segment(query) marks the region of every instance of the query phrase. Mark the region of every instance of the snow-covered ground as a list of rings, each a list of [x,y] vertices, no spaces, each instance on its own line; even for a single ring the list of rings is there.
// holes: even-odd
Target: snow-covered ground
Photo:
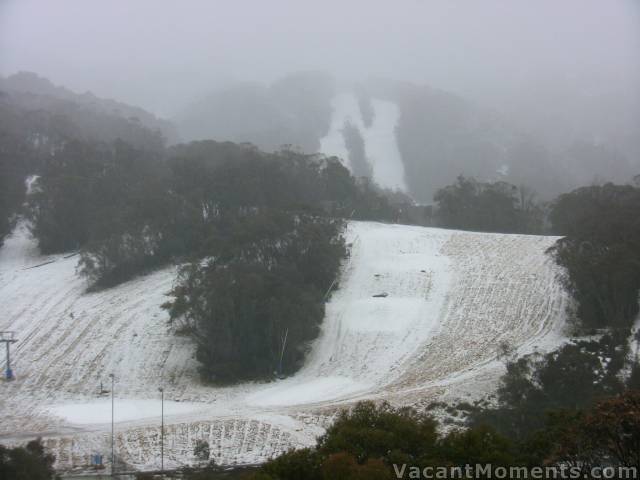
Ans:
[[[332,107],[333,111],[330,128],[328,134],[320,140],[321,144],[320,151],[324,154],[341,158],[347,167],[350,167],[349,157],[342,131],[346,123],[350,123],[359,129],[364,141],[366,156],[372,168],[374,180],[383,187],[405,191],[404,167],[397,144],[395,130],[399,117],[399,108],[394,102],[372,98],[372,105],[374,113],[373,121],[370,127],[365,126],[359,107],[356,96],[350,93],[342,93],[335,96],[332,101]]]
[[[110,452],[110,373],[115,374],[116,449],[123,462],[142,469],[159,465],[160,435],[160,386],[165,391],[165,465],[172,466],[193,462],[193,447],[200,438],[210,443],[211,457],[220,463],[250,463],[262,461],[289,448],[312,445],[339,407],[363,398],[386,399],[398,405],[422,406],[436,399],[476,397],[494,386],[503,368],[496,358],[499,344],[506,341],[522,352],[555,348],[563,339],[565,295],[557,279],[558,268],[544,252],[556,239],[552,237],[486,234],[354,221],[345,232],[352,245],[350,259],[344,264],[339,288],[329,300],[321,334],[314,343],[305,367],[291,378],[269,383],[249,383],[227,388],[204,387],[198,380],[193,346],[188,337],[175,335],[161,306],[176,276],[173,266],[102,292],[86,293],[86,282],[76,275],[77,256],[40,256],[22,223],[0,250],[0,330],[15,330],[19,341],[13,348],[15,381],[0,383],[0,443],[17,442],[40,434],[63,468],[79,468],[87,464],[90,453]]]

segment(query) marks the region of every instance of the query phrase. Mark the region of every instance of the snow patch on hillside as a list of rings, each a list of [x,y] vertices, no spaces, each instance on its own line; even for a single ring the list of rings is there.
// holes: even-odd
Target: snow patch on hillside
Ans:
[[[208,405],[195,403],[153,400],[118,400],[114,401],[113,409],[114,413],[114,421],[117,423],[156,417],[164,410],[164,414],[168,416],[190,413],[205,410]],[[71,403],[47,407],[46,412],[63,418],[71,423],[79,425],[111,423],[112,404],[110,399],[96,402],[82,403]]]
[[[350,123],[359,129],[364,141],[366,155],[373,171],[373,180],[382,187],[406,191],[406,185],[404,177],[404,167],[397,144],[395,131],[399,117],[399,108],[394,102],[372,98],[374,117],[372,125],[368,128],[363,121],[355,94],[343,93],[335,96],[332,101],[333,114],[328,134],[320,140],[321,144],[320,152],[329,156],[336,156],[342,159],[347,167],[351,168],[349,161],[349,153],[346,147],[342,131],[346,123]]]

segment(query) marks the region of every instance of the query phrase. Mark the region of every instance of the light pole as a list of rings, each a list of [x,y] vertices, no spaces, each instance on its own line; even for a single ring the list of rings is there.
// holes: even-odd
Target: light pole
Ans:
[[[111,379],[111,439],[111,476],[114,476],[115,462],[114,436],[114,389],[115,377],[113,373],[109,374],[109,376]]]
[[[282,338],[282,346],[280,354],[279,365],[278,377],[283,379],[283,372],[282,374],[283,366],[283,357],[285,350],[288,334],[288,327],[285,331],[284,335]]]
[[[165,471],[164,470],[164,465],[163,461],[164,455],[164,389],[160,386],[159,391],[161,394],[161,472]]]
[[[17,339],[14,338],[16,332],[10,331],[2,331],[0,334],[0,343],[6,343],[6,365],[5,374],[6,380],[14,380],[13,372],[11,368],[10,347],[11,344],[17,342]]]

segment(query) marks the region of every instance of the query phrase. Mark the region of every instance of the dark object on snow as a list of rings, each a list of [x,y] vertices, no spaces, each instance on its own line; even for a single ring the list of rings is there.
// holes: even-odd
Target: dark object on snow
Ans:
[[[388,295],[388,293],[384,292],[379,294],[373,295],[373,298],[386,298]]]

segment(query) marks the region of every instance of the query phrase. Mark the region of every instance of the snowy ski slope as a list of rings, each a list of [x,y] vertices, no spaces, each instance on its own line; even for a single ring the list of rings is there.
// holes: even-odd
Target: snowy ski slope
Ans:
[[[305,367],[293,377],[270,383],[249,383],[223,389],[199,384],[193,346],[188,338],[173,334],[161,306],[176,276],[173,266],[100,293],[85,293],[86,282],[76,275],[77,256],[40,256],[22,223],[0,250],[0,330],[16,330],[19,341],[15,346],[13,367],[18,380],[0,383],[0,443],[12,443],[41,434],[64,469],[79,469],[87,464],[90,453],[110,453],[110,372],[115,374],[116,446],[120,460],[138,469],[159,466],[160,385],[165,389],[165,466],[193,463],[193,447],[198,438],[209,441],[212,459],[224,464],[260,462],[291,447],[312,445],[338,407],[364,398],[387,399],[397,404],[421,406],[437,398],[457,398],[477,395],[494,386],[502,367],[496,359],[498,345],[505,340],[523,352],[555,348],[562,340],[566,297],[557,279],[558,269],[544,251],[556,240],[552,237],[486,234],[353,221],[345,233],[352,244],[350,259],[344,264],[339,289],[331,297],[320,337],[315,341]]]
[[[399,107],[391,101],[376,99],[371,100],[374,116],[372,124],[369,128],[364,124],[356,96],[351,93],[342,93],[335,96],[332,101],[333,112],[329,132],[320,140],[321,144],[320,151],[329,156],[336,156],[342,159],[350,169],[349,155],[342,132],[347,122],[358,128],[363,138],[367,159],[372,167],[373,179],[380,186],[394,190],[406,190],[404,175],[404,166],[397,144],[395,131],[399,118]]]

